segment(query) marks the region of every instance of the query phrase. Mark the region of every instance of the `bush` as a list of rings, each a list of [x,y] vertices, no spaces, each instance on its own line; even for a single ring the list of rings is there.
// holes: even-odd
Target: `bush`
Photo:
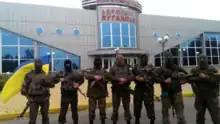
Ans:
[[[10,75],[2,74],[0,74],[0,92],[2,90],[7,80],[9,79]]]

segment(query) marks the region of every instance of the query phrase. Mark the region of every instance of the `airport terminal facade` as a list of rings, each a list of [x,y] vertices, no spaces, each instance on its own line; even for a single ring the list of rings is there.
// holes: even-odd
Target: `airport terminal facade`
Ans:
[[[209,58],[209,64],[220,64],[220,27],[220,21],[215,21],[194,19],[141,14],[142,10],[141,6],[137,1],[129,0],[82,0],[83,9],[58,8],[58,7],[32,5],[12,3],[0,2],[0,53],[2,57],[0,57],[0,73],[11,72],[22,62],[47,55],[52,55],[52,71],[63,70],[63,63],[66,58],[71,59],[74,64],[79,68],[84,69],[92,67],[94,57],[98,56],[102,57],[102,64],[104,68],[109,68],[114,64],[115,58],[115,48],[120,48],[119,52],[125,56],[127,63],[133,65],[138,63],[140,54],[149,54],[150,63],[160,67],[162,59],[162,50],[161,46],[157,41],[157,37],[162,37],[168,33],[169,39],[165,46],[165,50],[169,51],[173,54],[175,63],[184,66],[192,66],[197,65],[197,56],[200,54],[206,54]]]

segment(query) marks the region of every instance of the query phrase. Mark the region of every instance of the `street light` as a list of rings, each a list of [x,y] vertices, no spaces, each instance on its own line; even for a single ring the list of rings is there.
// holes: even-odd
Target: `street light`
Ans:
[[[159,41],[159,45],[160,43],[162,47],[162,51],[163,57],[162,55],[163,59],[163,66],[165,62],[165,54],[164,56],[165,52],[165,46],[169,39],[169,36],[166,34],[163,38],[159,37],[160,38],[157,38],[158,43]]]

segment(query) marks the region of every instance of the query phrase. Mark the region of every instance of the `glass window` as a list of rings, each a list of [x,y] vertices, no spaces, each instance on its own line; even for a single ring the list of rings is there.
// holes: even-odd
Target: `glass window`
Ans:
[[[212,57],[212,63],[215,64],[219,64],[218,57]]]
[[[189,57],[189,65],[196,65],[196,57]]]
[[[32,47],[20,47],[20,59],[34,59],[34,48]]]
[[[129,28],[128,30],[128,24],[124,23],[120,24],[122,25],[122,33],[123,37],[124,35],[128,36],[129,34],[129,30],[128,32]]]
[[[12,33],[2,30],[2,45],[18,45],[18,36],[16,34]]]
[[[25,59],[21,59],[23,60],[20,60],[20,64],[25,63],[23,62],[34,60],[32,59],[27,59],[29,60]]]
[[[111,47],[111,37],[109,36],[103,36],[103,41],[102,39],[103,43],[103,47]]]
[[[110,68],[108,67],[109,61],[108,59],[104,59],[104,67],[102,68],[106,69]]]
[[[212,58],[210,57],[208,57],[208,64],[212,64]]]
[[[127,36],[123,36],[122,39],[122,47],[129,47],[129,37]]]
[[[33,40],[20,36],[20,45],[34,45],[34,44]]]
[[[130,36],[132,37],[136,37],[135,32],[136,32],[135,27],[136,27],[135,24],[130,24]]]
[[[54,71],[64,70],[64,63],[65,59],[54,59]]]
[[[120,35],[120,23],[112,23],[112,35]]]
[[[2,60],[2,71],[3,73],[10,72],[14,72],[14,71],[18,65],[18,60]]]
[[[196,48],[196,54],[198,55],[202,54],[202,48]]]
[[[2,47],[2,59],[18,59],[18,47],[13,47],[6,46]]]
[[[102,34],[105,35],[110,35],[110,23],[102,23]]]
[[[178,48],[171,48],[171,51],[172,55],[177,57],[178,55]]]
[[[136,47],[136,37],[130,37],[130,44],[131,46],[129,47],[134,48]]]
[[[158,55],[155,55],[155,58],[160,58],[160,54],[156,54]]]
[[[206,40],[205,42],[205,46],[208,47],[210,47],[210,43],[209,40]]]
[[[195,48],[188,48],[189,57],[190,56],[196,56]]]
[[[155,58],[155,66],[161,66],[161,63],[160,58]]]
[[[210,38],[211,42],[210,40],[211,46],[212,47],[217,47],[218,45],[217,46],[217,41],[216,37],[212,37]]]
[[[188,66],[188,57],[183,57],[183,64],[184,66]]]
[[[218,49],[218,52],[220,56],[220,49]]]
[[[206,48],[206,54],[207,56],[211,56],[211,52],[210,48]]]
[[[48,46],[44,46],[46,45],[42,46],[44,45],[40,46],[42,45],[38,46],[38,57],[40,58],[49,54],[50,52],[51,54],[51,48]]]
[[[188,54],[188,49],[183,48],[182,50],[183,54],[182,52],[183,56],[186,56],[187,58]]]
[[[187,47],[195,47],[195,40],[189,40],[188,42],[189,46]]]
[[[76,66],[79,70],[80,68],[80,57],[79,56],[75,56],[75,58],[73,59],[69,59],[72,61],[73,65],[73,67]]]
[[[196,47],[202,47],[202,44],[200,38],[196,38]]]
[[[216,48],[211,48],[212,54],[212,56],[218,56],[218,49]]]
[[[120,36],[113,36],[113,47],[120,47],[121,45],[121,41],[120,43],[121,39],[120,41]]]
[[[55,59],[60,58],[61,58],[65,59],[67,56],[65,52],[54,48],[53,51],[55,53],[54,56]]]

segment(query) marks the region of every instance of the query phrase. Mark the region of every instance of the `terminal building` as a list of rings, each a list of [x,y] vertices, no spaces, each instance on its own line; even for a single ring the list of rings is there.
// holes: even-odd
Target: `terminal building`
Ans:
[[[16,67],[25,61],[44,56],[49,54],[52,55],[52,71],[63,70],[63,61],[67,58],[71,59],[75,66],[81,69],[92,68],[94,57],[98,56],[102,57],[102,64],[104,68],[109,68],[115,63],[115,48],[119,48],[119,53],[124,55],[128,64],[133,65],[138,63],[140,55],[149,54],[149,62],[157,66],[161,66],[162,62],[162,45],[156,40],[168,34],[169,38],[165,45],[164,50],[172,53],[176,64],[183,66],[192,66],[197,65],[197,56],[200,54],[206,54],[209,58],[209,64],[219,64],[220,60],[220,21],[216,21],[196,19],[175,17],[159,16],[142,14],[142,6],[138,1],[130,0],[82,0],[82,9],[62,8],[58,7],[24,4],[0,2],[0,73],[13,72]]]

